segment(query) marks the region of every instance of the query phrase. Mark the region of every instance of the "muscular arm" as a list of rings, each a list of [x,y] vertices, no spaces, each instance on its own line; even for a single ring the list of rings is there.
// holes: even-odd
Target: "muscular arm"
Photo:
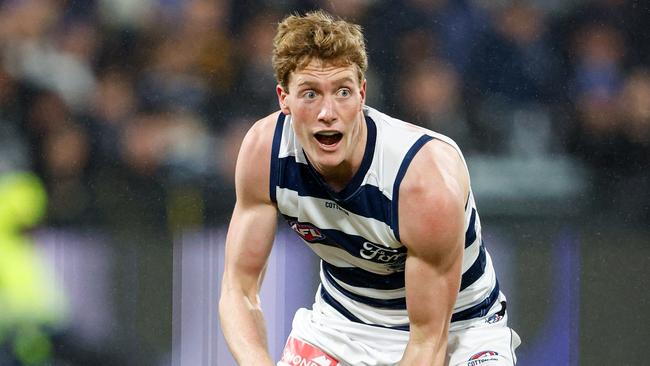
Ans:
[[[274,123],[277,113],[255,123],[244,139],[237,162],[236,179],[237,200],[226,239],[226,257],[219,308],[222,331],[232,353],[239,365],[264,366],[274,365],[268,351],[265,326],[258,295],[268,257],[270,253],[275,233],[277,218],[276,208],[269,198],[269,168]]]
[[[451,317],[460,286],[463,250],[464,226],[464,205],[468,192],[468,179],[466,170],[457,152],[444,142],[433,140],[425,145],[413,160],[401,185],[399,201],[399,220],[401,240],[408,248],[405,275],[407,308],[410,322],[410,338],[400,365],[445,365],[448,332]]]

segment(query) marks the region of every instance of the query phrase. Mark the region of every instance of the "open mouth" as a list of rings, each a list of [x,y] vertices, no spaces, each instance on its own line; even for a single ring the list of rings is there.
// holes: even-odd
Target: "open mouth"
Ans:
[[[315,134],[315,137],[319,143],[323,145],[330,146],[337,144],[342,138],[342,133],[334,131],[323,131],[325,132],[320,132]]]

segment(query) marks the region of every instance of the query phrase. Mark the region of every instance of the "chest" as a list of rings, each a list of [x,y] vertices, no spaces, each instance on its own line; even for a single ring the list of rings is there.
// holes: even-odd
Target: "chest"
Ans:
[[[302,195],[297,191],[284,188],[277,191],[278,208],[290,228],[325,261],[334,265],[359,267],[372,272],[385,274],[403,270],[406,257],[406,248],[398,242],[388,221],[390,216],[390,201],[364,189],[360,189],[357,194],[344,202],[328,197]]]

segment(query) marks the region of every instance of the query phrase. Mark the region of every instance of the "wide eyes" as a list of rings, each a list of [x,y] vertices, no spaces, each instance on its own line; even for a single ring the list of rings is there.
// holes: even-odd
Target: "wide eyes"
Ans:
[[[316,96],[316,92],[312,90],[309,90],[303,93],[303,97],[307,99],[314,99]]]
[[[336,95],[338,97],[347,98],[351,96],[351,92],[349,88],[341,88],[337,90]],[[302,93],[302,97],[309,100],[315,99],[319,95],[313,90],[307,90]]]
[[[344,97],[348,98],[351,94],[350,90],[346,88],[342,88],[337,91],[337,96]]]

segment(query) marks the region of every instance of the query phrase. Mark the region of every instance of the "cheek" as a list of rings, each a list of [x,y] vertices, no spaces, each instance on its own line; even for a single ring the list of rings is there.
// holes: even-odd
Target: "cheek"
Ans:
[[[312,104],[302,102],[298,100],[299,101],[293,101],[290,106],[291,114],[295,117],[293,118],[302,121],[310,120],[309,119],[313,114],[314,108]]]
[[[300,122],[296,123],[296,117],[297,117],[294,113],[293,118],[294,116],[293,128],[295,133],[299,139],[302,144],[306,143],[310,137],[310,135],[307,124]]]

